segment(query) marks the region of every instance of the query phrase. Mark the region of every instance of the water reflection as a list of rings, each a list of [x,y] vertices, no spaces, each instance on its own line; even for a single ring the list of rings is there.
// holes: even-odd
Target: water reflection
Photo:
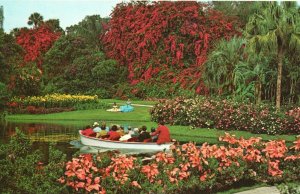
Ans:
[[[64,125],[53,123],[44,123],[34,122],[28,123],[16,122],[0,121],[0,142],[7,143],[13,134],[14,136],[16,127],[20,129],[24,134],[26,134],[33,144],[34,148],[42,150],[45,154],[49,152],[49,147],[51,143],[56,143],[55,147],[64,152],[67,156],[67,158],[71,158],[73,154],[79,151],[81,153],[94,153],[94,154],[103,152],[112,151],[112,149],[102,148],[82,145],[79,139],[78,129],[82,129],[87,125],[85,122],[81,123],[76,123],[72,124]],[[121,154],[137,154],[146,153],[151,154],[155,152],[146,150],[136,150],[122,149],[118,149],[117,152]],[[139,126],[143,123],[130,123],[132,124],[124,123],[117,123],[124,126]],[[107,122],[108,126],[116,123],[115,122]],[[92,123],[92,121],[89,122]]]

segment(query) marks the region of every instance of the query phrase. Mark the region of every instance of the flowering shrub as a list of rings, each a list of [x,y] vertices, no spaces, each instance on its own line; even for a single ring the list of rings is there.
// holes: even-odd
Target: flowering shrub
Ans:
[[[266,143],[262,142],[260,138],[252,138],[248,139],[238,138],[227,133],[218,139],[225,145],[209,145],[206,143],[199,147],[192,143],[183,144],[182,146],[175,145],[171,146],[171,152],[167,153],[160,152],[156,154],[153,160],[144,163],[138,158],[122,155],[110,158],[97,156],[91,157],[82,156],[67,163],[65,175],[58,179],[61,183],[66,184],[77,191],[86,192],[92,189],[100,193],[185,193],[188,191],[203,191],[212,192],[225,187],[242,180],[249,180],[269,182],[279,182],[283,180],[294,180],[299,179],[300,165],[300,137],[295,141],[295,145],[288,148],[283,140],[271,141]]]
[[[295,112],[300,108],[296,108],[284,114],[276,111],[275,107],[263,105],[257,106],[250,104],[243,104],[226,100],[215,100],[207,98],[199,97],[198,98],[192,99],[177,98],[173,100],[168,100],[160,101],[151,111],[152,120],[156,121],[161,117],[164,119],[166,123],[181,125],[190,125],[198,127],[214,128],[228,130],[241,130],[255,133],[278,134],[300,134],[300,119]]]
[[[56,94],[52,94],[50,95],[40,96],[24,97],[26,98],[15,97],[9,102],[7,103],[8,111],[14,113],[22,113],[39,114],[43,114],[59,112],[65,111],[80,110],[98,108],[105,109],[111,107],[107,104],[98,101],[98,96],[78,95]]]
[[[50,27],[45,24],[42,25],[36,28],[30,29],[22,29],[18,34],[16,38],[16,42],[25,49],[24,62],[35,61],[37,62],[39,70],[40,68],[41,70],[42,60],[42,55],[48,51],[56,40],[61,36],[61,32],[54,32]]]
[[[35,106],[48,108],[53,107],[71,107],[78,103],[84,103],[97,102],[98,98],[98,96],[77,95],[59,94],[48,94],[44,96],[30,96],[23,98],[16,97],[11,100],[11,101],[15,102],[24,106]]]
[[[239,34],[237,20],[230,18],[215,10],[209,4],[198,2],[176,2],[161,1],[157,2],[139,2],[121,3],[116,6],[113,11],[106,32],[102,37],[105,51],[108,57],[115,59],[123,66],[127,67],[129,75],[128,76],[129,82],[133,85],[143,82],[148,83],[177,83],[181,88],[188,89],[194,88],[197,93],[205,93],[207,90],[201,80],[202,71],[201,67],[206,60],[208,51],[213,47],[213,41],[223,38],[228,39],[233,36]],[[135,88],[139,90],[139,87]]]

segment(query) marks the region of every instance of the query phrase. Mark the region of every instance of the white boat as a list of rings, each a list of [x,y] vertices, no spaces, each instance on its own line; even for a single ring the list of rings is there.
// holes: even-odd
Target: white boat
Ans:
[[[83,135],[81,130],[79,130],[80,138],[81,142],[83,145],[99,147],[105,148],[118,149],[127,149],[144,150],[163,151],[168,150],[170,149],[170,145],[174,144],[174,142],[170,142],[163,144],[159,145],[154,142],[130,142],[114,141],[105,139],[101,139],[93,137],[91,137]]]

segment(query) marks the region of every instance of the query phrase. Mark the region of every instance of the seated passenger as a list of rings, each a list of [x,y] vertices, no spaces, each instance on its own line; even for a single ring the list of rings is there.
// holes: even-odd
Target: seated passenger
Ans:
[[[107,126],[103,125],[99,128],[101,128],[101,131],[97,133],[96,138],[100,138],[98,137],[102,138],[106,136],[107,134],[106,127]]]
[[[157,144],[163,144],[167,142],[171,142],[169,129],[164,125],[164,121],[163,120],[159,120],[158,123],[159,124],[157,130],[153,133],[150,135],[153,136],[158,135]]]
[[[116,125],[113,125],[111,128],[110,132],[109,130],[109,135],[108,139],[111,140],[118,141],[120,137],[120,134],[117,132],[118,128]]]
[[[138,128],[134,128],[133,131],[132,135],[131,133],[131,138],[127,140],[130,142],[133,142],[138,141],[138,138],[140,134],[139,133],[139,129]]]
[[[118,128],[117,132],[121,135],[119,136],[124,136],[125,135],[124,128],[125,127],[122,126],[118,127]]]
[[[99,123],[98,122],[94,122],[93,126],[93,130],[95,133],[99,133],[101,130],[100,126],[99,128]]]
[[[128,132],[127,133],[131,135],[135,133],[134,132],[131,127],[132,126],[128,126]]]
[[[93,136],[95,133],[92,128],[88,125],[89,126],[85,126],[87,127],[83,130],[82,129],[82,134],[88,136]]]
[[[146,126],[142,126],[141,128],[141,132],[138,138],[140,142],[144,142],[145,140],[149,141],[147,140],[151,139],[150,133],[148,132],[147,131],[147,127]]]
[[[151,137],[152,141],[152,142],[156,142],[158,138],[158,135],[155,135]],[[156,131],[155,127],[152,127],[151,130],[151,134],[155,132]]]
[[[128,134],[121,136],[122,137],[118,140],[122,141],[126,141],[132,138],[131,134],[128,133]]]

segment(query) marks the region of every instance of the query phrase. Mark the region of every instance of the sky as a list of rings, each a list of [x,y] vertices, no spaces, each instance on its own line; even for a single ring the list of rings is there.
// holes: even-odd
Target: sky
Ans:
[[[103,17],[108,17],[112,11],[116,4],[122,2],[122,0],[0,0],[0,7],[2,4],[4,11],[4,31],[8,33],[14,28],[25,27],[29,27],[27,23],[29,17],[32,13],[37,12],[43,16],[44,20],[53,19],[59,19],[61,27],[64,29],[67,27],[78,23],[86,17],[84,16],[97,14]]]
[[[4,8],[4,31],[8,33],[13,29],[23,27],[28,27],[27,22],[29,17],[32,13],[37,12],[41,14],[44,18],[44,20],[53,19],[59,19],[60,25],[64,30],[67,27],[78,23],[86,17],[84,16],[97,14],[103,17],[108,17],[117,3],[121,3],[123,1],[127,2],[130,0],[0,0],[0,6],[2,5]],[[296,1],[300,6],[300,0]]]

